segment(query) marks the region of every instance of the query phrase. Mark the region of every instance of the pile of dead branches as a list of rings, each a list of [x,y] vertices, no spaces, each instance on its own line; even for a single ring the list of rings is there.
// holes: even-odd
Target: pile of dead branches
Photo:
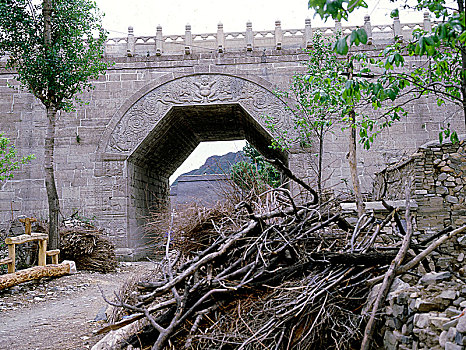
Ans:
[[[137,301],[116,294],[116,301],[106,300],[114,306],[126,309],[130,315],[122,320],[102,329],[101,333],[111,330],[93,349],[125,349],[130,345],[136,348],[169,349],[351,349],[361,346],[365,349],[376,341],[372,335],[376,320],[375,316],[382,305],[387,291],[395,275],[408,271],[446,240],[465,230],[466,226],[456,230],[441,233],[435,241],[414,244],[411,239],[412,231],[409,203],[406,212],[406,227],[402,224],[399,211],[384,203],[389,215],[379,219],[372,213],[363,214],[354,228],[341,216],[338,203],[331,201],[318,205],[315,200],[310,203],[298,205],[286,189],[273,189],[260,196],[255,196],[238,204],[234,212],[218,210],[187,219],[188,225],[173,224],[173,215],[165,229],[165,255],[159,266],[159,275],[138,283]],[[371,287],[382,280],[376,300],[367,305],[367,296]],[[411,259],[407,264],[400,265],[406,257]]]
[[[140,282],[139,302],[131,305],[121,298],[115,305],[131,310],[135,313],[111,328],[116,328],[145,317],[147,322],[138,332],[125,339],[124,343],[138,346],[152,344],[154,349],[171,348],[211,349],[215,348],[274,349],[288,346],[293,349],[328,348],[350,348],[361,339],[361,323],[364,318],[356,311],[362,309],[368,290],[365,282],[377,264],[390,262],[394,253],[355,252],[349,243],[348,232],[341,229],[351,227],[334,212],[333,204],[296,206],[284,189],[276,195],[275,207],[265,211],[255,203],[240,203],[233,219],[231,215],[212,218],[201,245],[188,245],[189,249],[179,249],[170,236],[179,237],[180,233],[167,230],[166,253],[158,280]],[[193,237],[199,237],[199,227],[206,227],[206,220],[201,220],[198,225],[190,224],[191,231],[184,230],[182,234],[189,243]]]
[[[63,227],[60,231],[60,238],[61,242],[60,249],[60,253],[61,259],[75,261],[77,269],[94,271],[106,273],[115,270],[117,263],[114,246],[105,236],[103,231],[92,226],[92,225],[76,222]]]

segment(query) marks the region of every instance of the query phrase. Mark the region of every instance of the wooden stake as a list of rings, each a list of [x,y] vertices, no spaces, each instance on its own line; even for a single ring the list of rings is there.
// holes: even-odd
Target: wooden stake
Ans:
[[[30,235],[31,235],[31,227],[32,223],[37,221],[36,219],[31,217],[32,218],[23,218],[25,219],[20,218],[19,221],[25,224],[25,234]]]
[[[46,256],[47,244],[47,240],[40,240],[39,243],[38,261],[38,265],[41,266],[45,266],[46,264]]]
[[[8,273],[14,273],[15,271],[15,244],[8,244],[7,242],[8,246],[8,256],[11,260],[10,264],[9,262],[8,265]]]

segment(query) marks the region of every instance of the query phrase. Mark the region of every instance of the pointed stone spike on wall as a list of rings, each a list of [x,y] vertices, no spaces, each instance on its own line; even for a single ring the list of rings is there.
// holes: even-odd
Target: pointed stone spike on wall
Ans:
[[[225,39],[223,28],[223,24],[221,23],[219,23],[217,27],[217,49],[219,53],[224,53]]]
[[[156,55],[159,56],[162,54],[163,50],[163,40],[162,29],[161,25],[159,25],[157,26],[156,39],[156,43],[155,41],[156,49]]]
[[[252,29],[252,22],[250,21],[249,20],[246,24],[246,33],[245,37],[246,41],[246,47],[247,51],[252,51],[253,49],[253,43],[254,39]]]
[[[185,28],[185,54],[188,55],[192,53],[192,38],[191,25],[189,24],[187,24]]]
[[[135,49],[135,45],[134,30],[132,26],[130,26],[128,27],[127,46],[127,56],[130,57],[134,56]]]
[[[283,32],[281,26],[281,21],[276,19],[275,24],[275,47],[277,50],[281,50],[283,41]]]
[[[340,21],[336,20],[335,21],[335,31],[336,33],[341,32],[342,32],[342,25]]]
[[[305,21],[304,43],[304,47],[309,49],[312,45],[312,32],[311,19],[309,18],[308,17]]]
[[[365,15],[364,18],[364,28],[366,32],[367,36],[367,43],[368,45],[372,45],[372,28],[369,15]]]
[[[394,37],[398,39],[396,40],[403,40],[402,30],[400,21],[399,17],[394,17],[393,22],[393,27]]]
[[[430,18],[430,13],[426,11],[425,13],[424,11],[423,29],[427,32],[431,32],[432,30],[432,24]]]

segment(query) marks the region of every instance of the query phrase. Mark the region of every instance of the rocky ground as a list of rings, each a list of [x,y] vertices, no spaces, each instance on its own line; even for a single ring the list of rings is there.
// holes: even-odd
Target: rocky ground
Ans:
[[[59,350],[84,349],[89,349],[103,336],[96,336],[93,332],[106,324],[105,318],[110,308],[102,298],[99,285],[107,296],[112,296],[114,291],[118,291],[125,281],[132,275],[149,273],[154,267],[154,263],[145,262],[121,263],[116,272],[105,274],[93,272],[80,271],[76,274],[53,279],[45,279],[29,282],[0,292],[0,348],[20,350],[49,349]]]

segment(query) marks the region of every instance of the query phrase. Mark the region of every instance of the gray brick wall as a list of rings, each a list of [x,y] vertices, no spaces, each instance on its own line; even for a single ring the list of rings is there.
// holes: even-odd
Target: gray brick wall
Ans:
[[[117,247],[132,249],[143,242],[139,228],[146,209],[142,198],[147,188],[158,195],[168,195],[168,169],[172,170],[162,159],[170,159],[172,167],[179,165],[199,142],[209,139],[206,122],[211,123],[211,139],[247,138],[259,145],[263,152],[270,152],[267,146],[271,135],[264,129],[260,114],[265,113],[278,116],[283,128],[289,128],[284,112],[278,111],[281,103],[273,94],[275,88],[286,90],[294,73],[304,69],[300,63],[307,56],[299,49],[252,51],[240,50],[220,53],[179,54],[145,57],[116,57],[114,65],[94,83],[96,88],[79,96],[86,104],[76,106],[76,112],[59,114],[55,154],[55,169],[62,213],[66,216],[78,211],[80,215],[95,219],[103,227],[113,232]],[[36,159],[16,173],[14,180],[2,184],[0,212],[0,221],[11,219],[11,206],[15,215],[21,214],[43,218],[48,217],[43,167],[43,150],[45,130],[45,112],[40,103],[27,93],[9,88],[6,83],[16,85],[13,72],[2,70],[0,74],[0,129],[16,143],[20,155],[35,153]],[[464,133],[464,124],[461,114],[449,106],[437,107],[433,100],[421,99],[410,106],[410,117],[378,137],[371,151],[359,150],[361,176],[364,192],[371,192],[374,172],[381,169],[387,164],[410,154],[427,141],[436,139],[447,114],[453,128]],[[204,77],[216,80],[214,101],[204,96],[204,102],[176,102],[183,110],[177,117],[184,115],[187,122],[178,126],[180,133],[164,124],[171,102],[160,106],[161,111],[154,120],[148,113],[141,133],[128,136],[130,148],[121,152],[109,152],[108,141],[117,134],[122,137],[125,131],[118,132],[122,121],[137,109],[155,90],[160,98],[168,97],[171,88],[179,82],[195,80]],[[337,189],[343,187],[342,179],[350,180],[346,158],[347,136],[336,128],[335,133],[328,136],[326,152],[327,185]],[[164,156],[150,166],[130,162],[135,150],[144,140],[160,146]],[[296,148],[287,156],[290,166],[298,175],[311,178],[310,162],[315,158]],[[246,90],[258,98],[244,97],[234,101],[227,95],[220,95],[220,79],[235,81],[240,85],[228,86]],[[220,118],[213,111],[206,117],[191,105],[219,105]],[[192,138],[182,137],[176,145],[170,140],[164,140],[164,133],[170,131],[173,135],[190,134]],[[156,126],[160,127],[158,135],[148,133]],[[372,53],[374,47],[367,47],[362,49]],[[174,152],[178,148],[185,150]]]

